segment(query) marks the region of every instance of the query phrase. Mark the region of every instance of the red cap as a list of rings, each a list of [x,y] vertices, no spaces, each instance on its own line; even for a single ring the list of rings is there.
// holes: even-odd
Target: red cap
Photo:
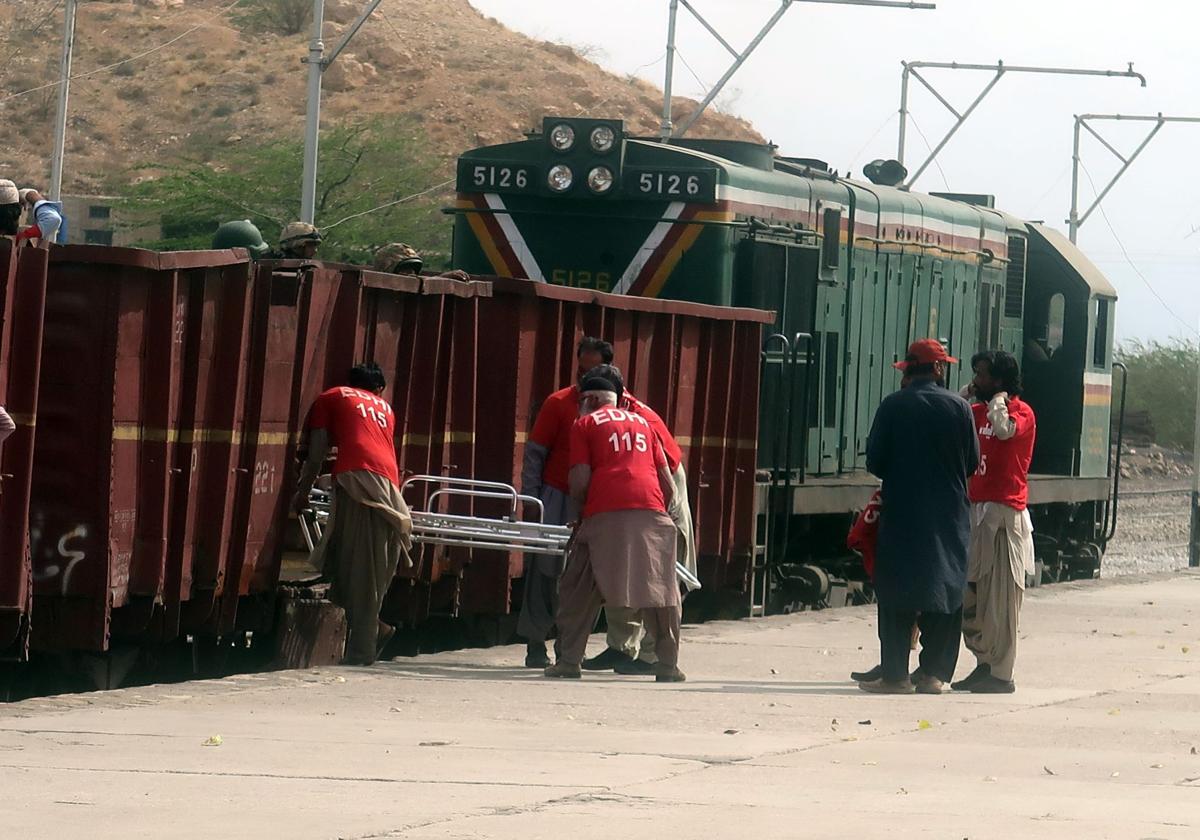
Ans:
[[[958,359],[949,356],[944,347],[938,340],[931,338],[925,338],[912,343],[908,349],[905,361],[894,362],[893,367],[904,372],[910,363],[919,365],[937,362],[957,363]]]

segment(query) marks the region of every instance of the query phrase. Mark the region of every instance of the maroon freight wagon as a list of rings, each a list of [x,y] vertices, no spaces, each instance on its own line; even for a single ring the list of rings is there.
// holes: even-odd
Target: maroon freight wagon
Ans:
[[[0,505],[0,656],[22,660],[29,649],[103,652],[119,641],[146,648],[189,636],[220,637],[272,628],[282,552],[295,533],[287,509],[297,473],[295,454],[309,403],[358,360],[376,360],[387,372],[402,468],[411,473],[466,476],[510,482],[519,476],[524,441],[542,398],[574,376],[574,345],[584,333],[609,338],[633,391],[660,411],[685,447],[705,587],[748,593],[755,536],[753,492],[760,345],[770,313],[611,295],[502,278],[459,280],[381,274],[356,267],[293,261],[250,262],[243,251],[161,253],[93,246],[67,246],[46,251],[0,252],[4,320],[0,337],[0,391],[21,426],[3,448],[4,491]],[[506,615],[514,609],[513,581],[521,576],[521,557],[502,553],[430,548],[417,569],[396,579],[386,609],[412,627],[432,616]]]

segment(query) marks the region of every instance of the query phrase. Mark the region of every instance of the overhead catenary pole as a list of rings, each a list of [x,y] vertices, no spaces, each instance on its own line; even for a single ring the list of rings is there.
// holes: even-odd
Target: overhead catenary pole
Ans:
[[[50,182],[48,186],[48,199],[60,202],[63,176],[66,130],[68,114],[69,86],[75,36],[75,28],[77,0],[66,0],[64,11],[64,23],[58,97],[52,157]]]
[[[780,6],[745,48],[740,51],[731,46],[718,30],[697,11],[688,0],[670,0],[666,72],[664,84],[664,111],[660,134],[665,143],[673,137],[682,137],[701,115],[794,3],[808,3],[828,5],[877,7],[931,10],[937,8],[935,3],[912,0],[779,0]],[[671,105],[675,48],[676,18],[680,4],[733,56],[733,62],[719,79],[705,95],[697,108],[675,129],[671,130]]]
[[[957,119],[913,174],[903,183],[902,188],[908,189],[928,168],[957,132],[1005,74],[1010,73],[1030,73],[1047,75],[1094,76],[1114,78],[1134,78],[1139,80],[1143,88],[1147,85],[1145,77],[1134,70],[1132,62],[1123,70],[1007,65],[1002,61],[992,64],[978,64],[951,62],[909,61],[903,63],[899,114],[900,118],[898,139],[897,160],[904,165],[906,152],[907,124],[910,118],[908,95],[910,79],[915,78]],[[922,68],[979,71],[991,71],[994,75],[966,109],[960,112],[918,71]]]
[[[672,95],[676,31],[678,8],[680,0],[670,0],[668,29],[665,59],[666,63],[665,68],[664,95],[662,118],[660,126],[660,135],[663,140],[670,138],[674,127],[672,120]]]
[[[1079,230],[1162,127],[1169,123],[1200,124],[1200,117],[1170,117],[1160,113],[1155,115],[1085,114],[1075,116],[1072,162],[1072,183],[1071,206],[1067,221],[1070,241],[1076,243]],[[1121,161],[1122,165],[1081,216],[1079,210],[1079,172],[1081,165],[1080,149],[1081,129],[1085,129],[1097,139],[1107,150]],[[1133,152],[1127,157],[1121,153],[1093,127],[1088,125],[1089,121],[1150,122],[1154,125]]]
[[[1191,501],[1191,510],[1189,544],[1189,567],[1200,567],[1200,366],[1198,366],[1197,377],[1197,389],[1196,412],[1193,441],[1193,471]]]
[[[308,56],[302,61],[308,65],[308,86],[306,110],[305,137],[300,220],[309,224],[315,224],[317,175],[319,160],[319,143],[322,74],[337,58],[383,0],[371,0],[326,57],[322,35],[323,27],[324,0],[313,0],[313,25]]]
[[[323,58],[324,46],[322,37],[324,0],[313,0],[312,36],[309,47],[308,57],[304,60],[308,66],[306,116],[300,221],[313,225],[315,218],[315,202],[318,156]]]

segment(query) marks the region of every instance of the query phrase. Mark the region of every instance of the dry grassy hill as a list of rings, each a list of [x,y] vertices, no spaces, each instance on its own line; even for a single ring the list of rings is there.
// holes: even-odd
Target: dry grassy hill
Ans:
[[[156,0],[148,3],[84,1],[79,8],[74,73],[83,73],[141,53],[201,24],[205,25],[174,44],[145,58],[73,83],[64,192],[118,191],[131,177],[131,166],[190,158],[220,162],[223,147],[301,133],[305,101],[304,58],[308,35],[271,35],[239,25],[229,0]],[[517,139],[547,114],[615,115],[624,118],[634,132],[652,134],[656,130],[662,95],[654,85],[612,74],[568,47],[529,39],[480,14],[465,0],[386,0],[325,78],[324,124],[373,115],[404,115],[420,121],[436,156],[447,170],[457,153],[478,145]],[[55,0],[5,0],[0,5],[0,156],[0,175],[25,183],[44,183],[49,171],[48,155],[55,104],[54,88],[10,99],[15,94],[57,78],[62,12]],[[709,111],[693,128],[694,135],[759,139],[751,126],[743,120]],[[361,9],[361,0],[328,0],[325,38],[328,46]],[[680,99],[676,114],[685,115],[696,103]]]

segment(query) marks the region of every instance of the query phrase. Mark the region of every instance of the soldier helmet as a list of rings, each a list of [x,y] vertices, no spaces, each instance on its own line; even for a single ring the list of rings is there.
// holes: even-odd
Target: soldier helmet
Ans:
[[[279,243],[280,248],[285,248],[295,246],[305,242],[314,242],[319,243],[323,240],[320,231],[313,225],[302,222],[291,222],[284,226],[281,232]]]
[[[392,273],[399,273],[408,268],[415,273],[420,273],[424,262],[415,248],[404,243],[395,242],[381,247],[375,253],[373,259],[373,268],[378,271]]]
[[[211,247],[215,249],[244,248],[250,252],[251,256],[256,258],[263,257],[269,251],[269,247],[263,238],[260,230],[249,220],[237,220],[222,223],[214,234]]]

